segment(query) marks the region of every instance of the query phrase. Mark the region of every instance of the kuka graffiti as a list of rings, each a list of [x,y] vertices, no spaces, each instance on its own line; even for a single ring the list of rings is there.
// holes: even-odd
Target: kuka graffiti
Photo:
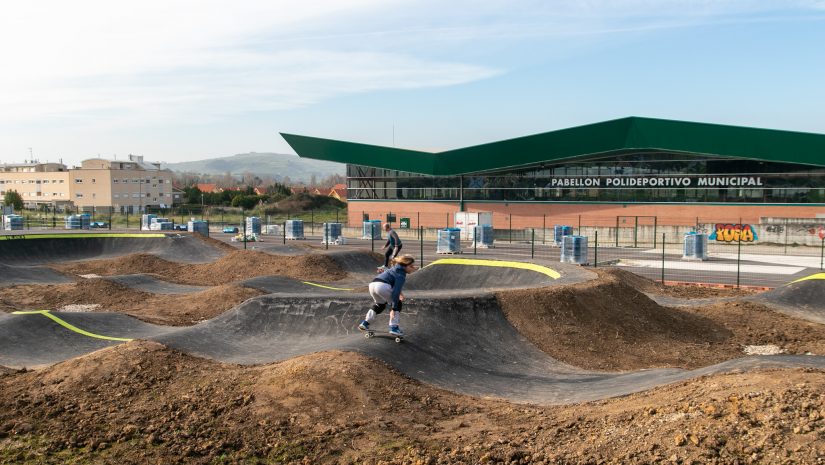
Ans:
[[[717,223],[715,226],[715,231],[709,236],[709,240],[715,240],[719,242],[734,242],[738,241],[745,242],[753,242],[759,239],[751,225],[747,224],[729,224]]]

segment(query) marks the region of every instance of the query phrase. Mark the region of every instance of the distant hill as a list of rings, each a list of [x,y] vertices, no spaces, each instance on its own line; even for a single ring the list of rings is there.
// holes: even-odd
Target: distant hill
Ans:
[[[345,175],[345,164],[301,158],[296,155],[252,152],[230,156],[196,161],[163,164],[162,167],[178,172],[184,172],[202,174],[221,175],[229,172],[238,175],[249,172],[259,175],[267,175],[272,176],[277,180],[287,176],[293,181],[299,181],[308,182],[313,174],[319,179],[334,174]]]

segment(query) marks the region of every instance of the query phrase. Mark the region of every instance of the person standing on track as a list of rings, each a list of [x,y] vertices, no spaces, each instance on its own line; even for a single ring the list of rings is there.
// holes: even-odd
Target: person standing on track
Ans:
[[[384,223],[384,229],[387,234],[387,241],[384,247],[385,251],[385,260],[383,268],[385,269],[389,268],[392,259],[397,257],[402,247],[401,241],[396,231],[392,227],[390,223]]]
[[[365,318],[358,326],[361,331],[369,331],[369,327],[376,315],[382,313],[388,303],[391,304],[389,327],[389,335],[401,337],[405,334],[399,327],[400,315],[404,298],[402,291],[407,274],[414,272],[416,269],[414,256],[408,255],[403,255],[393,259],[394,266],[378,275],[369,285],[369,292],[374,301],[373,305],[368,311]]]

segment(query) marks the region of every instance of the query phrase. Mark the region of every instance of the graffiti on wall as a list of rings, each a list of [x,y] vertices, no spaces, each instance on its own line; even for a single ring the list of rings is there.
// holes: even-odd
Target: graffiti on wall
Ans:
[[[817,235],[821,240],[825,240],[825,228],[821,225],[802,225],[802,227],[796,231],[801,234],[807,233],[809,235]]]
[[[715,240],[719,242],[735,242],[739,241],[744,242],[753,242],[759,239],[753,227],[749,224],[717,223],[714,230],[708,238],[710,240]]]

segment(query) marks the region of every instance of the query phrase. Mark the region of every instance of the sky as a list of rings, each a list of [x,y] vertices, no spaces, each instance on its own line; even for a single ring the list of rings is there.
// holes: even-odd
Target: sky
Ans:
[[[220,1],[215,0],[115,2],[109,0],[31,1],[6,3],[0,17],[0,163],[18,163],[33,159],[74,164],[91,157],[124,158],[129,154],[143,155],[147,161],[180,162],[251,152],[294,153],[278,133],[282,132],[420,150],[442,151],[619,118],[636,116],[825,133],[825,0],[615,0],[429,1],[380,0]]]

